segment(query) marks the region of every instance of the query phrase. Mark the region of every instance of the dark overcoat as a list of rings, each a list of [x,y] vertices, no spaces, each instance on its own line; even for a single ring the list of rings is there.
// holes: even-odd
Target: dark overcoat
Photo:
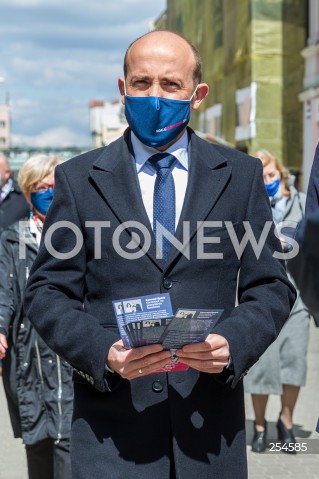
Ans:
[[[191,163],[187,190],[176,237],[183,241],[183,222],[188,221],[190,226],[190,253],[189,258],[172,246],[168,262],[164,265],[156,257],[154,236],[143,204],[134,161],[128,146],[129,131],[120,139],[108,146],[77,157],[57,167],[54,199],[46,219],[42,246],[33,266],[27,289],[25,306],[32,322],[47,343],[75,368],[75,392],[71,447],[74,477],[78,479],[91,477],[169,479],[170,458],[174,457],[176,476],[181,479],[195,478],[242,479],[247,476],[244,401],[242,379],[248,369],[277,336],[289,314],[296,292],[286,276],[284,264],[273,257],[274,251],[280,251],[280,243],[271,230],[259,252],[254,251],[249,242],[242,252],[235,248],[224,222],[230,222],[239,242],[243,239],[245,226],[253,232],[258,241],[263,230],[272,220],[269,202],[263,182],[261,162],[237,151],[209,144],[189,130]],[[185,372],[155,374],[128,381],[115,373],[105,372],[105,362],[110,346],[120,338],[111,300],[150,294],[169,291],[174,311],[178,308],[221,308],[224,312],[214,331],[228,339],[234,368],[214,375],[191,369]],[[116,238],[116,228],[127,220],[143,224],[151,239],[151,246],[135,260],[125,258],[123,252],[132,253],[132,241],[138,243],[132,223]],[[216,222],[207,224],[204,230],[205,244],[201,246],[199,227],[203,221]],[[141,252],[143,239],[135,251]],[[238,291],[238,306],[234,307]]]
[[[307,307],[308,307],[314,318],[316,326],[319,327],[319,298],[318,294],[319,288],[319,250],[318,246],[319,234],[319,208],[309,212],[302,222],[299,223],[296,235],[296,240],[300,246],[299,253],[288,261],[288,268],[293,277],[300,292],[301,297]]]
[[[312,212],[318,209],[319,205],[319,145],[318,143],[315,153],[312,167],[307,191],[306,210],[306,217]]]
[[[30,208],[23,194],[16,181],[13,179],[11,190],[5,198],[0,205],[0,236],[5,228],[6,228],[12,224],[16,221],[24,218],[28,216],[30,211]]]

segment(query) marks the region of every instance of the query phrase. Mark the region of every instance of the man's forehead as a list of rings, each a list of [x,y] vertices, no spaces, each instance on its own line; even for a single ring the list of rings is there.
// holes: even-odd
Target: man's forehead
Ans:
[[[184,77],[190,73],[191,77],[195,66],[195,57],[191,48],[182,38],[183,44],[179,47],[169,42],[158,43],[156,42],[151,43],[147,42],[133,45],[128,53],[126,62],[127,72],[132,76],[147,76],[149,75],[154,76],[155,71],[162,77],[172,78],[173,77]]]
[[[189,48],[190,46],[187,41],[179,35],[173,32],[165,31],[153,31],[144,35],[135,41],[132,46],[144,43],[144,42],[148,42],[157,44],[168,43],[172,45],[177,45],[179,44],[184,45]]]
[[[184,39],[173,33],[169,32],[151,32],[137,40],[130,48],[128,52],[128,59],[134,57],[142,55],[147,51],[151,52],[153,56],[159,53],[165,54],[171,57],[179,57],[183,52],[187,55],[194,55],[191,47]]]

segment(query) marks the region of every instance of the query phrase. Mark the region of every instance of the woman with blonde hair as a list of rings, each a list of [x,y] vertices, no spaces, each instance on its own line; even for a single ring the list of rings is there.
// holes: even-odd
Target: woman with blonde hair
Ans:
[[[71,470],[69,448],[73,395],[71,368],[60,358],[48,348],[38,335],[23,311],[24,291],[29,272],[38,250],[44,220],[53,197],[55,166],[62,161],[58,157],[39,154],[30,157],[21,168],[18,178],[19,185],[31,209],[30,217],[15,223],[2,232],[0,244],[0,358],[3,358],[3,380],[14,437],[22,437],[26,450],[29,479],[71,479]]]
[[[307,366],[306,360],[309,337],[309,313],[298,295],[297,300],[287,321],[277,339],[267,350],[249,371],[245,379],[245,392],[251,393],[254,412],[255,413],[254,436],[252,442],[252,452],[265,452],[267,445],[267,422],[265,418],[266,410],[269,394],[281,395],[281,408],[276,426],[278,433],[278,438],[281,443],[293,444],[282,451],[296,453],[294,446],[296,442],[293,431],[293,413],[301,386],[305,386]],[[294,187],[294,179],[274,154],[267,150],[259,150],[253,156],[260,158],[263,164],[263,176],[265,185],[270,201],[274,222],[278,224],[284,221],[297,225],[304,215],[306,197]],[[289,231],[281,241],[284,250],[289,251]]]

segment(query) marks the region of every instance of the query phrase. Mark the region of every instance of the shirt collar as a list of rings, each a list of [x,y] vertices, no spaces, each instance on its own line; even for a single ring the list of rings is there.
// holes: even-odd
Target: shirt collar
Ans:
[[[155,154],[160,152],[155,148],[145,145],[137,138],[135,134],[131,131],[131,140],[135,158],[137,173],[138,173],[144,168],[145,164],[150,157]],[[178,162],[178,166],[186,170],[190,169],[189,168],[188,141],[188,135],[186,129],[181,138],[167,149],[164,153],[169,153],[173,155],[177,158]]]

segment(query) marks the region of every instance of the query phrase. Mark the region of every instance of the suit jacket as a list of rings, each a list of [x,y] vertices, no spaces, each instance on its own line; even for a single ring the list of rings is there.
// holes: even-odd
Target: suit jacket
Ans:
[[[306,216],[313,211],[319,208],[319,145],[318,143],[316,150],[311,171],[308,188],[307,192],[306,211]]]
[[[27,289],[25,306],[31,321],[49,345],[75,368],[75,392],[72,443],[74,473],[76,478],[101,477],[124,478],[169,478],[169,459],[173,454],[177,478],[245,478],[247,474],[243,386],[241,380],[249,368],[277,336],[289,314],[296,292],[286,276],[284,264],[272,256],[275,250],[281,251],[280,243],[271,230],[258,259],[249,244],[239,259],[223,222],[230,220],[240,241],[244,234],[244,221],[248,221],[258,241],[266,221],[272,221],[269,201],[263,183],[261,162],[237,151],[209,144],[189,130],[191,161],[188,184],[176,237],[182,242],[182,221],[190,221],[190,259],[173,247],[166,265],[156,258],[154,237],[142,200],[134,160],[128,149],[129,129],[123,137],[107,147],[95,150],[73,159],[57,167],[54,199],[47,216],[43,237],[50,233],[53,248],[66,256],[61,259],[53,258],[49,242],[42,245],[32,270]],[[110,346],[120,338],[112,305],[112,300],[169,291],[174,308],[222,308],[224,312],[214,331],[229,340],[234,369],[216,375],[201,373],[191,368],[185,372],[155,374],[129,381],[114,373],[105,373],[105,362]],[[120,224],[132,220],[141,223],[151,238],[151,246],[135,260],[126,259],[114,249],[112,242]],[[217,221],[218,225],[210,223],[204,230],[209,242],[203,246],[205,254],[220,253],[224,259],[197,259],[198,224],[204,221]],[[118,237],[123,251],[134,236],[131,223]],[[94,233],[91,221],[110,222],[101,229],[101,242]],[[100,259],[93,255],[96,242],[101,244]],[[63,227],[62,221],[70,222],[76,227]],[[235,308],[237,281],[239,305]],[[77,242],[75,233],[84,238]]]

